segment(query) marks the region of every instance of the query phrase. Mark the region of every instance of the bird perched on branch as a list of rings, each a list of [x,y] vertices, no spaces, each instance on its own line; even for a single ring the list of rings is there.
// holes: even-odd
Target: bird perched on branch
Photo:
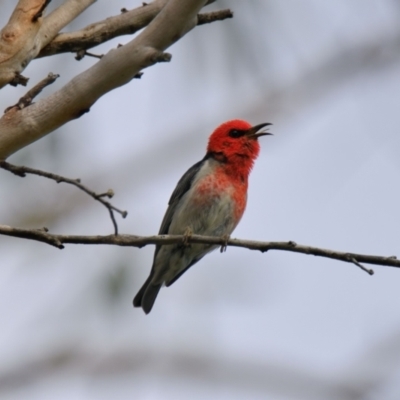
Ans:
[[[198,234],[208,236],[229,237],[239,222],[245,210],[247,198],[248,178],[251,170],[260,150],[258,137],[272,134],[261,129],[272,124],[264,123],[252,127],[248,122],[241,120],[231,120],[220,125],[210,136],[205,157],[200,161],[192,166],[180,179],[169,201],[169,205],[161,225],[159,234],[182,235]],[[169,286],[175,282],[181,275],[208,253],[218,247],[214,245],[181,243],[177,244],[156,246],[152,268],[149,276],[133,300],[133,306],[142,308],[146,314],[150,313],[162,284]]]

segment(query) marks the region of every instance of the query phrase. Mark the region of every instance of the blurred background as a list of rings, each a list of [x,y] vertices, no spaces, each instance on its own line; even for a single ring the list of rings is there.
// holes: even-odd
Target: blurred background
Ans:
[[[196,28],[171,48],[172,61],[146,69],[143,77],[102,97],[85,115],[11,157],[9,161],[78,179],[99,193],[111,188],[116,192],[113,204],[130,212],[124,221],[117,216],[120,232],[149,236],[157,232],[172,190],[184,171],[204,156],[208,136],[216,126],[227,119],[244,118],[255,124],[272,121],[274,136],[260,139],[262,149],[251,176],[247,212],[232,237],[260,240],[289,241],[339,250],[386,256],[400,255],[399,231],[400,105],[400,4],[398,0],[272,1],[220,0],[205,10],[232,8],[235,18]],[[0,237],[0,399],[143,399],[392,400],[400,399],[400,270],[376,266],[374,276],[369,276],[354,265],[304,255],[281,252],[262,253],[236,248],[210,254],[168,289],[162,289],[151,315],[132,308],[132,300],[150,271],[154,247],[132,248],[69,245],[62,251],[37,242]],[[0,169],[0,223],[27,228],[48,227],[51,232],[69,234],[109,234],[114,231],[106,209],[75,188],[32,176],[22,179]],[[52,72],[62,76],[40,96],[51,93],[97,61],[90,57],[77,62],[72,53],[33,61],[25,71],[30,87]],[[142,4],[135,0],[102,1],[95,4],[68,27],[70,31]],[[8,86],[1,91],[0,110],[16,103],[28,88]],[[2,0],[0,22],[4,26],[16,2]],[[91,51],[100,54],[132,38],[122,36]],[[62,0],[51,2],[52,9]]]

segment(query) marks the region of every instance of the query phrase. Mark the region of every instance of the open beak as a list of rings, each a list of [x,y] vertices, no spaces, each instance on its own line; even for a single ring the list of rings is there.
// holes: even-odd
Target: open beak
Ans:
[[[272,125],[272,123],[264,123],[254,126],[247,131],[246,134],[247,137],[256,139],[259,137],[269,135],[273,135],[272,133],[268,132],[267,131],[268,127]],[[261,131],[262,128],[267,128],[262,130]]]

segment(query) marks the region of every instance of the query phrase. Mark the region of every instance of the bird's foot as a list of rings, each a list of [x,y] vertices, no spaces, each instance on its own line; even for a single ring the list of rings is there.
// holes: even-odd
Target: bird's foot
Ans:
[[[226,234],[221,237],[222,238],[224,242],[221,246],[220,251],[222,253],[226,251],[227,250],[228,242],[230,238],[230,235],[228,234]]]
[[[193,231],[188,227],[187,227],[183,235],[182,246],[185,247],[189,246],[190,245],[189,240],[193,234]]]

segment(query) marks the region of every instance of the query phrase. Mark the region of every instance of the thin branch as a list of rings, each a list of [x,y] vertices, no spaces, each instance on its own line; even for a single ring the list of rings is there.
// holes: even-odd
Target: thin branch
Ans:
[[[393,267],[400,268],[400,261],[394,256],[389,257],[351,253],[302,245],[300,245],[292,241],[286,242],[267,242],[237,239],[228,239],[225,237],[218,237],[194,235],[157,235],[148,237],[124,234],[101,236],[63,235],[51,234],[42,230],[36,230],[16,228],[4,225],[0,225],[0,234],[39,241],[61,248],[65,244],[108,245],[125,246],[142,248],[147,245],[161,245],[182,243],[197,243],[214,245],[218,246],[237,247],[264,252],[271,250],[287,251],[333,259],[349,263],[360,263]]]
[[[81,179],[72,179],[44,171],[39,170],[23,166],[17,166],[4,161],[0,161],[0,168],[4,169],[18,176],[23,177],[27,174],[31,174],[44,177],[55,181],[59,183],[63,182],[75,186],[86,193],[94,199],[104,205],[108,209],[112,223],[113,223],[115,235],[118,235],[118,226],[115,217],[114,212],[118,213],[124,218],[128,215],[127,211],[120,210],[107,201],[102,198],[106,197],[111,198],[115,195],[111,188],[106,193],[98,194],[91,190],[81,183]],[[59,244],[61,244],[57,238],[53,237],[45,232],[35,230],[34,233],[45,242],[49,238],[52,240],[48,243],[60,248]],[[26,237],[31,239],[34,237]]]
[[[374,271],[365,267],[361,264],[354,258],[353,257],[349,257],[350,261],[361,269],[366,272],[370,275],[373,275],[374,273]]]
[[[53,83],[59,76],[60,75],[56,74],[49,73],[48,76],[41,81],[31,89],[22,97],[19,99],[18,103],[14,105],[7,108],[4,112],[6,113],[11,110],[11,109],[16,108],[20,110],[32,104],[32,100],[47,86]]]
[[[114,16],[92,24],[78,31],[58,34],[48,45],[43,48],[37,56],[37,58],[44,57],[69,52],[78,53],[88,49],[92,48],[119,36],[126,35],[132,35],[149,24],[159,12],[163,6],[163,2],[154,2],[144,7],[143,6],[129,11],[124,9],[120,15]],[[233,17],[232,11],[228,9],[207,13],[198,14],[197,25],[201,25],[217,21],[221,21]]]

